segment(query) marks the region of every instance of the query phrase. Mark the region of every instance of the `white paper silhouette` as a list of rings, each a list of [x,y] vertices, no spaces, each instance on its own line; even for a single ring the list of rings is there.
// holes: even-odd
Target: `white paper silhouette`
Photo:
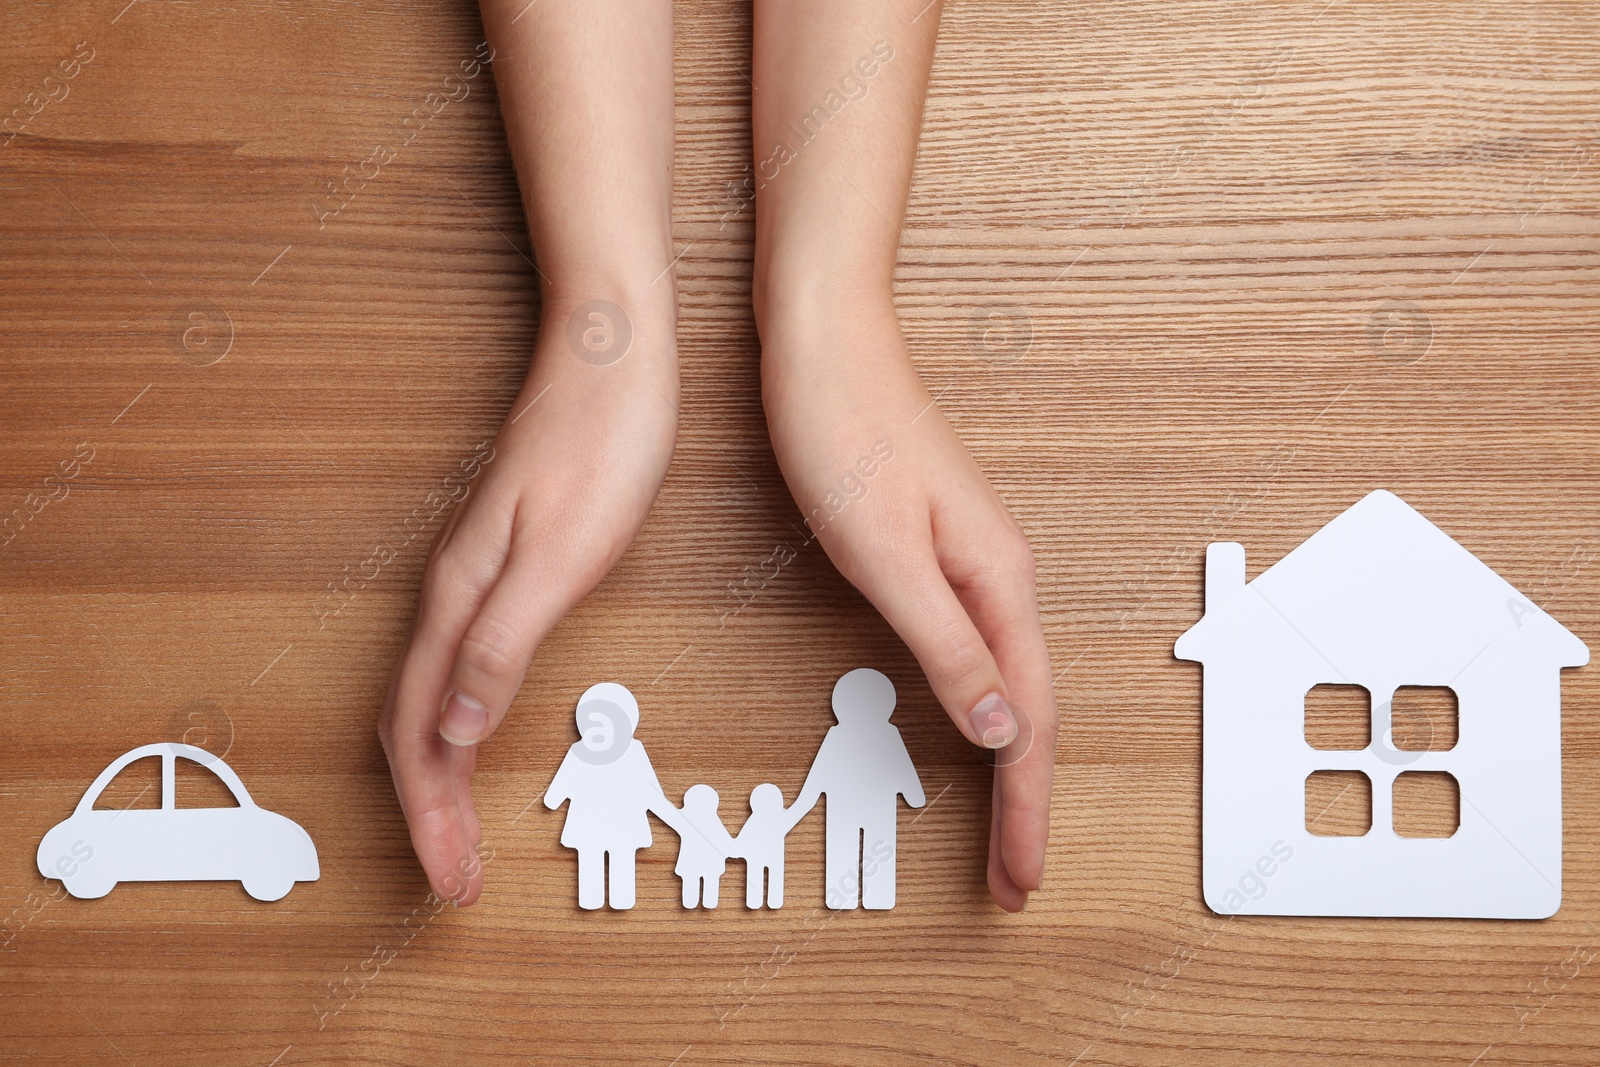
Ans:
[[[752,790],[750,801],[751,813],[734,841],[734,854],[744,858],[746,865],[746,907],[752,910],[762,908],[764,887],[766,906],[775,909],[783,907],[785,836],[807,812],[796,805],[786,809],[782,792],[775,784],[763,783]]]
[[[1585,645],[1442,531],[1390,492],[1374,491],[1247,585],[1242,545],[1215,542],[1206,553],[1205,616],[1176,642],[1176,657],[1203,662],[1203,887],[1208,907],[1227,914],[1545,918],[1558,911],[1561,896],[1560,671],[1589,661]],[[1393,830],[1392,783],[1404,771],[1443,771],[1455,776],[1461,794],[1459,827],[1451,838],[1403,838]],[[1311,687],[1326,683],[1362,685],[1372,696],[1371,743],[1363,750],[1340,752],[1313,750],[1304,734],[1304,700]],[[1361,837],[1314,836],[1306,829],[1305,780],[1317,770],[1360,771],[1372,784],[1372,827]],[[1389,710],[1396,687],[1447,686],[1457,694],[1458,742],[1448,751],[1415,751],[1395,746]]]
[[[291,819],[256,806],[239,777],[219,758],[201,748],[179,743],[158,743],[132,749],[110,764],[91,785],[70,817],[48,831],[37,850],[37,865],[44,878],[59,878],[71,895],[82,898],[104,897],[119,881],[239,880],[251,897],[268,902],[284,897],[297,881],[315,881],[320,877],[316,849],[308,833]],[[161,807],[152,809],[94,809],[94,803],[113,778],[134,760],[159,755],[162,766]],[[175,805],[175,759],[189,759],[216,773],[238,802],[238,807],[180,808]]]
[[[706,908],[717,908],[720,879],[725,870],[726,860],[734,853],[735,845],[717,813],[719,798],[713,787],[699,783],[686,792],[680,817],[689,829],[680,832],[680,848],[675,870],[683,882],[683,906],[692,909],[703,903]]]
[[[680,834],[693,833],[664,794],[642,744],[633,736],[639,720],[638,701],[620,684],[607,682],[590,687],[579,700],[576,717],[580,738],[569,749],[544,796],[545,806],[553,810],[570,801],[560,843],[578,852],[578,892],[580,908],[599,909],[608,901],[613,909],[626,910],[635,906],[635,853],[653,842],[647,813],[653,812]]]
[[[865,668],[850,671],[835,683],[831,704],[838,724],[827,731],[794,806],[795,820],[809,812],[823,793],[827,796],[825,819],[825,903],[830,909],[848,910],[860,905],[873,911],[893,908],[896,899],[895,872],[898,801],[902,794],[913,809],[925,804],[923,788],[898,730],[889,720],[897,701],[892,681],[876,670]]]

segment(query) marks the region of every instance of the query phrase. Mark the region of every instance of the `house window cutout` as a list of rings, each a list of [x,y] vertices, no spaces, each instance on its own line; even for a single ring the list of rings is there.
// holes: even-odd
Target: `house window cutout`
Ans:
[[[1367,748],[1371,741],[1371,694],[1364,686],[1351,684],[1330,684],[1317,684],[1306,693],[1304,701],[1304,732],[1307,743],[1314,749],[1325,751],[1357,751]]]
[[[161,760],[158,755],[135,760],[122,769],[99,795],[92,807],[99,810],[124,810],[157,809],[161,808]]]
[[[1403,772],[1397,776],[1393,784],[1393,828],[1396,834],[1410,838],[1448,838],[1454,836],[1460,824],[1460,787],[1454,776],[1446,772]]]
[[[1447,686],[1403,686],[1395,690],[1391,706],[1391,737],[1393,748],[1402,751],[1449,751],[1455,747],[1459,733],[1459,718],[1458,699],[1454,690]]]
[[[207,767],[198,762],[187,759],[180,759],[175,762],[174,806],[181,809],[194,808],[231,808],[240,806],[238,801],[226,784]]]
[[[1310,774],[1305,781],[1305,826],[1307,831],[1318,836],[1363,837],[1372,827],[1372,784],[1365,772],[1350,770],[1319,770]]]

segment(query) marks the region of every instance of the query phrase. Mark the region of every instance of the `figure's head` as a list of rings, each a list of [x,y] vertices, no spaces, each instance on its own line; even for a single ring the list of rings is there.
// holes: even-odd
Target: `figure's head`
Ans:
[[[784,799],[781,789],[772,783],[765,783],[753,788],[750,797],[750,805],[752,812],[766,812],[782,810],[784,806]]]
[[[869,668],[860,668],[847,673],[837,681],[832,694],[832,707],[835,717],[841,725],[864,724],[888,721],[896,705],[896,693],[892,683],[882,672]]]
[[[710,812],[715,812],[719,804],[719,796],[713,788],[704,784],[698,784],[689,788],[685,793],[683,806],[684,810],[692,810]]]
[[[627,688],[617,683],[607,682],[592,686],[581,696],[577,706],[575,717],[581,740],[575,751],[587,762],[599,765],[613,762],[621,757],[629,747],[640,716],[637,701]]]
[[[578,702],[578,721],[580,732],[587,726],[583,716],[585,705],[600,701],[610,703],[623,711],[627,718],[627,731],[630,735],[637,726],[639,718],[639,710],[637,700],[625,686],[612,682],[603,682],[592,686],[583,693]]]

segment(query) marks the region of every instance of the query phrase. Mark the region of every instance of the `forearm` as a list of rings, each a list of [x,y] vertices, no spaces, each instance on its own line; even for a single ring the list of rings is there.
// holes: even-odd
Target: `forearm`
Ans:
[[[495,59],[496,84],[541,278],[546,314],[561,314],[586,301],[604,299],[623,306],[633,318],[675,305],[671,239],[673,140],[672,4],[664,0],[480,0],[482,16]]]
[[[765,326],[784,315],[812,316],[841,301],[888,300],[920,128],[924,97],[935,44],[941,4],[915,0],[755,0],[753,136],[757,213],[754,301],[758,322]]]

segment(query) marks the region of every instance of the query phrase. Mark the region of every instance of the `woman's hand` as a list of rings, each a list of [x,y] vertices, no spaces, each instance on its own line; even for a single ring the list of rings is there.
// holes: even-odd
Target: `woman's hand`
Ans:
[[[513,701],[541,639],[610,571],[640,527],[656,496],[670,462],[676,431],[677,369],[673,336],[675,309],[668,278],[661,289],[627,302],[628,352],[609,364],[624,325],[606,310],[548,292],[535,367],[494,443],[494,459],[440,532],[430,553],[415,624],[393,675],[379,730],[416,851],[436,894],[464,906],[476,900],[482,885],[482,866],[474,861],[481,834],[468,785],[479,743],[491,736]]]
[[[536,5],[520,0],[480,0],[485,30],[494,54],[496,91],[516,169],[542,287],[541,326],[531,373],[495,443],[496,458],[439,535],[428,564],[415,626],[396,668],[379,728],[415,849],[438,896],[466,905],[478,898],[483,877],[473,849],[481,837],[468,786],[478,743],[490,736],[505,714],[543,635],[608,572],[643,522],[665,475],[675,439],[678,384],[674,334],[677,308],[671,225],[673,138],[673,9],[669,0],[604,0]]]
[[[1036,604],[1033,561],[1026,537],[924,389],[908,357],[888,293],[872,298],[842,287],[821,298],[769,285],[762,308],[763,392],[773,447],[788,484],[821,543],[842,574],[868,597],[914,652],[936,696],[961,732],[974,744],[997,751],[988,879],[995,900],[1007,910],[1020,910],[1040,881],[1048,831],[1057,719],[1051,671]]]

